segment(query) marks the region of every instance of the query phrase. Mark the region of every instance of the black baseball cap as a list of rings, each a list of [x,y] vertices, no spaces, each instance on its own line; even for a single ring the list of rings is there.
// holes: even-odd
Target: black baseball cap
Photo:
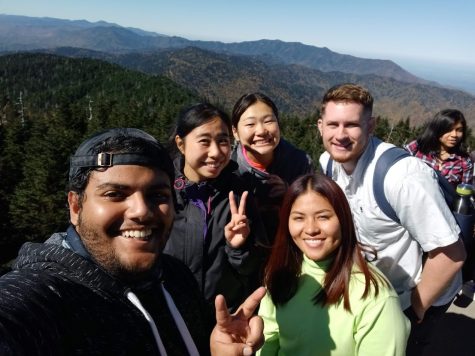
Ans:
[[[167,173],[172,183],[174,179],[174,170],[172,161],[163,145],[158,142],[153,136],[139,129],[133,128],[113,128],[95,134],[83,142],[78,148],[70,160],[69,181],[83,168],[105,168],[117,165],[140,165],[160,168]],[[100,147],[109,141],[117,139],[143,141],[143,148],[137,152],[133,150],[127,150],[127,147],[122,148],[124,152],[113,152],[101,151]]]

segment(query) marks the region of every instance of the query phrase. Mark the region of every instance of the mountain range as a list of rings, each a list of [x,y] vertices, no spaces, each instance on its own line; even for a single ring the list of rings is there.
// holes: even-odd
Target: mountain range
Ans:
[[[202,97],[221,103],[225,108],[230,109],[235,100],[245,92],[261,90],[274,99],[282,112],[301,116],[314,113],[324,92],[333,85],[343,82],[357,82],[367,87],[375,96],[375,114],[395,120],[410,118],[412,124],[418,125],[438,110],[449,107],[460,109],[469,118],[475,117],[475,97],[463,91],[445,88],[438,84],[416,77],[390,60],[366,59],[334,52],[329,49],[275,40],[262,40],[234,43],[225,43],[213,41],[193,41],[180,37],[164,35],[104,22],[75,21],[47,18],[35,18],[0,14],[0,53],[9,53],[19,51],[41,51],[72,57],[83,57],[100,59],[151,75],[162,75],[196,92]],[[469,120],[469,125],[474,128],[475,120]]]

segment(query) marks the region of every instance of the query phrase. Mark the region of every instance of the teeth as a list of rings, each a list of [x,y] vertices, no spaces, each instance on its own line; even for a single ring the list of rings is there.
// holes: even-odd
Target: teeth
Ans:
[[[319,239],[304,239],[304,242],[309,245],[312,246],[320,246],[318,245],[323,244],[323,240]]]
[[[146,228],[148,229],[140,230],[127,230],[122,232],[122,236],[127,238],[131,238],[135,239],[148,241],[152,231],[150,228]]]

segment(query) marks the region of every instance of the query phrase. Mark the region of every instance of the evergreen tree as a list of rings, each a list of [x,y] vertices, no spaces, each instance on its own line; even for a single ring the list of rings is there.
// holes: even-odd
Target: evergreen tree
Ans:
[[[280,122],[282,134],[284,138],[309,154],[313,161],[316,168],[318,165],[318,160],[320,155],[324,150],[322,141],[317,126],[318,115],[311,115],[301,119],[297,117],[283,115]]]
[[[199,95],[174,83],[169,79],[158,76],[150,76],[96,60],[68,58],[43,54],[22,53],[14,55],[0,56],[0,149],[0,252],[0,256],[4,255],[8,246],[15,245],[27,240],[42,241],[56,231],[61,231],[66,227],[68,219],[65,190],[70,155],[84,138],[97,131],[113,127],[135,127],[145,130],[164,143],[168,140],[169,134],[179,112],[190,104],[200,101]],[[280,124],[283,138],[309,153],[317,169],[319,156],[324,150],[317,128],[318,114],[300,117],[283,113]],[[411,127],[409,118],[396,122],[386,117],[378,117],[375,132],[376,136],[400,146],[415,138],[420,131],[421,127]],[[222,98],[213,96],[214,104],[224,108],[226,95]],[[469,130],[468,145],[475,150],[475,140]],[[23,106],[19,105],[20,94]]]
[[[69,157],[78,144],[83,135],[84,121],[77,117],[79,109],[76,105],[68,103],[64,96],[56,111],[49,117],[45,117],[36,121],[32,128],[31,138],[27,141],[25,151],[25,161],[23,167],[23,178],[18,184],[14,192],[10,208],[11,222],[18,233],[18,240],[43,241],[53,232],[63,230],[68,220],[68,213],[66,207],[65,185],[67,181],[67,175],[69,163]]]
[[[419,130],[418,128],[410,126],[410,119],[401,120],[395,123],[386,118],[377,117],[376,119],[375,136],[380,138],[384,141],[389,142],[401,147],[417,137]]]
[[[0,236],[0,262],[13,258],[15,254],[15,250],[19,245],[16,238],[16,226],[10,222],[10,206],[12,199],[12,193],[16,188],[18,182],[22,180],[23,174],[22,170],[25,160],[25,149],[24,142],[29,139],[31,122],[28,116],[18,109],[16,105],[9,100],[6,96],[2,106],[2,117],[0,126],[1,130],[0,149],[0,230],[2,233]]]

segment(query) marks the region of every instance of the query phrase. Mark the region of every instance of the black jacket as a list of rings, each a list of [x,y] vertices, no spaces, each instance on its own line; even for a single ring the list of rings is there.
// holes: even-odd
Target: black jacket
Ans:
[[[267,174],[259,171],[249,165],[242,153],[242,147],[240,143],[235,146],[232,154],[232,158],[239,166],[239,174],[247,180],[253,181],[251,184],[254,189],[256,197],[259,195],[259,182],[262,182],[269,178],[269,175],[276,175],[289,185],[299,176],[313,171],[313,164],[309,155],[304,151],[294,146],[283,138],[281,138],[279,143],[274,151],[274,157],[272,162],[266,170]],[[250,179],[252,177],[255,179]]]
[[[274,157],[270,166],[266,168],[266,172],[261,171],[251,166],[243,155],[241,144],[236,145],[232,154],[232,158],[239,166],[238,172],[245,183],[247,188],[254,194],[258,208],[264,223],[269,241],[273,242],[278,225],[279,219],[279,209],[284,195],[288,187],[296,178],[307,173],[313,172],[312,160],[307,153],[281,138],[279,143],[274,152]]]
[[[233,310],[241,304],[244,300],[260,283],[257,274],[264,262],[257,246],[268,241],[251,193],[246,201],[246,215],[250,222],[250,233],[245,244],[241,248],[235,249],[227,245],[224,233],[224,226],[229,223],[231,217],[228,194],[232,190],[235,194],[238,206],[241,195],[245,189],[241,180],[233,171],[238,167],[232,160],[216,179],[199,184],[187,182],[182,172],[183,161],[179,158],[175,163],[177,170],[175,184],[177,203],[175,222],[164,251],[184,262],[190,269],[209,303],[212,304],[216,295],[221,293],[225,296],[229,309]],[[203,202],[203,209],[196,204],[197,199]]]
[[[150,327],[142,313],[125,297],[126,291],[132,290],[155,321],[168,355],[185,355],[186,351],[173,319],[167,307],[159,284],[163,282],[184,319],[200,353],[208,355],[211,319],[192,276],[184,265],[170,256],[160,255],[155,277],[139,286],[126,285],[109,275],[91,261],[58,244],[48,243],[26,243],[22,247],[13,270],[0,278],[0,355],[159,355],[158,349]]]

